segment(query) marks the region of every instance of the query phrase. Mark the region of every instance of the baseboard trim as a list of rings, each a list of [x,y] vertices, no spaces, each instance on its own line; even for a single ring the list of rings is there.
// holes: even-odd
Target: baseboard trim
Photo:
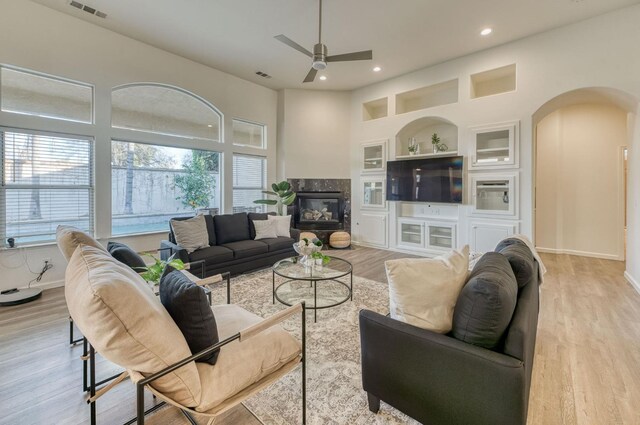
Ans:
[[[629,271],[625,271],[624,274],[625,279],[629,282],[632,287],[640,294],[640,283],[631,276],[628,272]]]
[[[57,288],[62,287],[64,287],[65,282],[63,281],[65,280],[58,280],[54,281],[37,283],[32,284],[31,287],[33,287],[40,288],[44,290]]]
[[[602,259],[618,261],[624,261],[624,259],[616,255],[599,253],[588,252],[575,250],[565,250],[549,248],[540,247],[536,247],[536,250],[541,253],[547,253],[561,255],[571,255]]]

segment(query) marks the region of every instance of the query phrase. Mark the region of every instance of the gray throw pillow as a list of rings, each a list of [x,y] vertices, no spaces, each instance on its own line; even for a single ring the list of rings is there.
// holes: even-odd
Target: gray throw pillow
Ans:
[[[209,245],[209,238],[205,219],[203,215],[199,215],[187,220],[171,220],[170,224],[176,240],[177,245],[185,249],[189,253],[201,248],[208,247]]]
[[[522,288],[528,284],[532,279],[535,272],[535,261],[532,252],[524,242],[518,239],[513,238],[509,238],[500,242],[496,248],[495,251],[505,256],[509,262],[516,278],[519,288]]]
[[[488,252],[478,261],[465,285],[460,293],[454,310],[452,334],[456,338],[465,342],[494,350],[499,348],[504,334],[510,323],[517,303],[518,288],[514,274],[508,261],[501,253]]]

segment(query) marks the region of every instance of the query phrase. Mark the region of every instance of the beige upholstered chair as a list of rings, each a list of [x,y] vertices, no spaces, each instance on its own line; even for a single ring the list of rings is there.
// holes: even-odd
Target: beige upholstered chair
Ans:
[[[302,363],[302,422],[306,424],[306,399],[305,331],[304,306],[299,304],[282,311],[265,320],[235,305],[213,306],[220,342],[199,353],[192,354],[182,334],[158,299],[138,274],[109,255],[105,250],[91,242],[85,245],[84,237],[71,237],[63,231],[58,240],[62,253],[72,252],[65,275],[65,294],[70,314],[91,345],[91,361],[96,350],[108,360],[126,369],[137,388],[137,424],[144,424],[144,392],[145,388],[167,403],[178,407],[193,424],[192,414],[208,416],[210,425],[216,416],[228,410],[285,375]],[[279,322],[298,314],[302,317],[302,339],[301,343],[280,327]],[[95,417],[95,400],[124,377],[96,391],[94,387],[91,392],[92,421]],[[196,359],[206,356],[217,349],[221,349],[216,364],[196,363]]]

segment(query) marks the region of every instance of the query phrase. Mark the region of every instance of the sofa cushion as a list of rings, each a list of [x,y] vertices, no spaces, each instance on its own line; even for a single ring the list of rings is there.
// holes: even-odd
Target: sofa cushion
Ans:
[[[451,330],[454,307],[468,274],[468,245],[460,251],[454,251],[436,258],[402,259],[385,261],[385,266],[389,284],[390,314],[392,318],[438,333],[446,333]]]
[[[159,293],[161,302],[184,336],[193,355],[219,342],[216,321],[210,306],[204,289],[194,283],[182,272],[175,270],[163,276],[160,282]],[[219,349],[209,355],[195,361],[200,362],[205,362],[212,365],[216,363]]]
[[[108,242],[107,247],[108,252],[117,260],[131,268],[136,271],[142,271],[146,266],[145,262],[141,256],[127,245],[122,243],[114,242]]]
[[[267,219],[276,223],[276,231],[277,237],[291,237],[291,233],[290,230],[292,226],[292,218],[291,214],[286,216],[269,216]]]
[[[186,220],[171,220],[170,225],[176,241],[176,244],[183,248],[189,253],[202,248],[209,246],[209,239],[206,226],[206,218],[202,215],[198,215],[194,217]]]
[[[273,252],[288,249],[293,249],[293,245],[295,242],[293,238],[287,237],[279,237],[275,238],[261,239],[260,242],[267,244],[269,252]]]
[[[220,246],[212,246],[197,250],[193,252],[189,255],[189,261],[192,263],[203,260],[208,264],[213,263],[219,263],[233,260],[235,254],[230,249]]]
[[[262,254],[268,252],[268,245],[261,241],[249,240],[242,240],[242,241],[227,243],[222,246],[229,249],[233,251],[235,259],[239,259],[246,258]]]
[[[72,256],[66,271],[65,282],[65,296],[70,315],[82,333],[104,358],[126,369],[137,371],[148,376],[191,355],[190,350],[181,332],[152,290],[136,272],[113,258],[107,252],[90,246],[80,245]],[[190,363],[153,382],[152,386],[175,401],[186,406],[195,407],[200,403],[201,390],[200,381],[195,363]]]
[[[455,306],[453,321],[453,336],[458,339],[472,344],[495,350],[499,347],[502,337],[510,322],[517,303],[518,288],[514,274],[508,261],[501,253],[487,252],[476,264],[467,282],[462,290]]]
[[[267,220],[255,220],[251,222],[255,230],[255,235],[254,240],[260,240],[270,238],[276,238],[277,236],[276,222]]]
[[[251,239],[249,228],[249,221],[246,213],[242,213],[213,216],[217,244],[221,245],[232,242],[243,241]]]
[[[78,246],[81,244],[94,247],[103,251],[107,252],[105,248],[96,240],[90,235],[72,226],[59,225],[56,230],[56,240],[59,249],[68,262]]]
[[[235,341],[221,348],[215,368],[202,362],[197,364],[203,390],[201,403],[195,410],[205,412],[214,408],[243,389],[255,383],[299,357],[301,353],[301,347],[299,341],[279,326],[274,326],[252,337],[241,342]],[[219,334],[221,340],[233,335],[245,328],[261,321],[261,318],[235,305],[222,305],[212,308],[217,321]]]
[[[270,216],[274,216],[278,215],[274,212],[271,212],[267,213],[248,213],[249,224],[250,230],[250,239],[255,239],[256,234],[255,227],[253,223],[254,220],[267,220],[269,215]]]
[[[536,267],[533,254],[524,242],[518,239],[509,238],[500,242],[496,248],[495,251],[505,256],[509,262],[516,278],[519,288],[524,287],[527,283],[531,281],[534,274],[534,268]]]

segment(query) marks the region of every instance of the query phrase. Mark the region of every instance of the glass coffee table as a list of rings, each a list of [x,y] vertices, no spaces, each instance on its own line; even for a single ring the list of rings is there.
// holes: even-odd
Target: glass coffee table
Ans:
[[[322,266],[306,266],[300,262],[300,257],[292,257],[276,262],[272,268],[273,274],[273,304],[277,300],[283,304],[289,306],[304,300],[306,308],[314,310],[314,322],[317,322],[317,310],[335,307],[349,300],[353,300],[353,279],[351,263],[343,259],[335,257],[330,257],[330,262]],[[276,284],[276,275],[286,280]]]

